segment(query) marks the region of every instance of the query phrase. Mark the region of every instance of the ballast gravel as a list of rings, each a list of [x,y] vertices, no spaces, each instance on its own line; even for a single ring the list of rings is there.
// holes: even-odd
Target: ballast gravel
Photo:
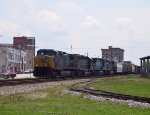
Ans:
[[[148,107],[149,109],[150,105],[149,103],[143,103],[131,100],[124,100],[112,98],[108,98],[101,96],[88,95],[90,94],[86,95],[84,95],[83,98],[89,99],[97,101],[102,101],[109,100],[115,103],[122,103],[123,104],[124,103],[128,105],[130,107],[137,107],[144,108]],[[82,94],[83,93],[81,93],[74,91],[64,90],[60,93],[64,94],[71,93],[73,95],[74,95],[78,96]]]
[[[101,101],[105,100],[109,100],[115,103],[125,103],[130,107],[142,107],[140,108],[150,107],[150,104],[148,103],[143,103],[131,100],[124,100],[112,98],[108,98],[100,96],[86,95],[88,96],[84,96],[84,98],[88,98],[94,100]]]
[[[13,86],[6,86],[0,87],[0,95],[7,96],[15,94],[23,93],[27,93],[35,90],[41,90],[46,89],[50,87],[53,87],[59,85],[63,85],[72,84],[85,81],[87,81],[90,79],[82,79],[78,80],[68,80],[64,81],[50,82],[44,83],[30,84],[19,85]]]

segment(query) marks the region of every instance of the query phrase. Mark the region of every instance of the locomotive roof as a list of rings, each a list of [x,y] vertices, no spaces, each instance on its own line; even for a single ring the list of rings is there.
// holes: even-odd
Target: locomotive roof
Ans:
[[[56,55],[57,53],[55,50],[51,49],[41,49],[37,51],[37,55]]]
[[[66,54],[66,52],[61,51],[57,51],[53,49],[40,49],[36,52],[45,51],[49,51],[57,53],[61,53]]]
[[[55,51],[57,50],[51,49],[40,49],[37,51]]]
[[[46,54],[52,53],[52,54],[56,55],[57,53],[65,55],[69,55],[70,58],[75,59],[73,58],[84,59],[89,59],[90,61],[90,57],[78,54],[71,54],[61,51],[57,51],[53,49],[40,49],[36,52],[38,53],[43,52],[48,52]]]
[[[75,57],[79,59],[91,59],[87,56],[86,56],[78,54],[67,54],[71,57],[74,57],[75,59]]]
[[[96,59],[105,60],[103,58],[93,58],[91,59]]]

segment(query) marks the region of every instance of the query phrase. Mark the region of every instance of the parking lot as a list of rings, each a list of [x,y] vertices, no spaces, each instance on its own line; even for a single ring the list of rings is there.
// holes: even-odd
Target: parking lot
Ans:
[[[15,79],[22,78],[34,78],[33,73],[28,73],[30,74],[17,74],[15,78]]]
[[[27,74],[16,74],[16,77],[13,79],[17,79],[28,78],[35,78],[33,75],[33,73],[29,73]],[[2,75],[0,75],[0,79],[4,79]],[[11,79],[10,77],[9,79]],[[7,78],[6,77],[6,79],[7,79]]]

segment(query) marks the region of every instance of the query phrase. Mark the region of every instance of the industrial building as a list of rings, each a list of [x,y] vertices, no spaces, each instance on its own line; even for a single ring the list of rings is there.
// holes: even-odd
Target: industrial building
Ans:
[[[111,46],[109,46],[108,49],[101,49],[102,53],[102,58],[105,59],[112,61],[119,62],[120,62],[120,63],[124,61],[124,50],[120,48],[114,48]]]
[[[29,37],[23,36],[21,37],[13,37],[13,46],[14,48],[20,50],[28,52],[27,53],[27,59],[26,66],[26,70],[33,70],[34,64],[35,49],[35,37]]]

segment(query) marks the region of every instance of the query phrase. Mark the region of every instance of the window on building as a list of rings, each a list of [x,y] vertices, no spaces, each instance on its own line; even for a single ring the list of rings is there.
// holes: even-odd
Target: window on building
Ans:
[[[119,57],[119,62],[121,62],[121,57]]]

